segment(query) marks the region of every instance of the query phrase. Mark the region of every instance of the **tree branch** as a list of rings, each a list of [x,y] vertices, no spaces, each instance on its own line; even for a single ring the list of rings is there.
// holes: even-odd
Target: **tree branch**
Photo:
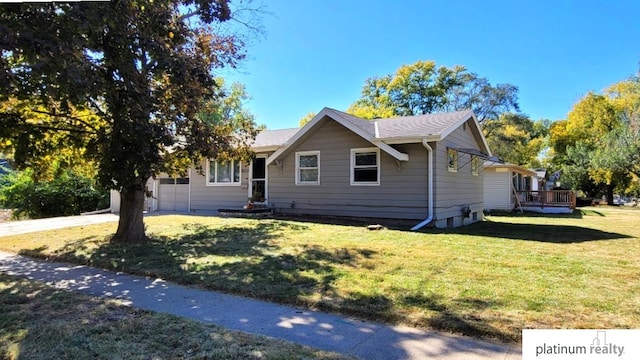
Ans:
[[[63,115],[41,110],[32,109],[33,112],[50,116],[55,117],[77,121],[81,123],[85,126],[94,131],[78,130],[78,132],[93,133],[93,134],[97,133],[97,129],[90,124],[88,123],[84,120],[73,116],[67,115]]]

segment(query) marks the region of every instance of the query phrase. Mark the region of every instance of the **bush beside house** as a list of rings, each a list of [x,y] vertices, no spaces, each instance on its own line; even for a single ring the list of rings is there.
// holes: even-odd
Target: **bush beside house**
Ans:
[[[108,192],[96,188],[92,179],[70,171],[63,171],[50,181],[34,181],[30,170],[20,172],[8,172],[0,177],[0,207],[7,209],[12,209],[14,218],[40,218],[75,215],[88,211],[92,211],[109,207],[109,201]]]

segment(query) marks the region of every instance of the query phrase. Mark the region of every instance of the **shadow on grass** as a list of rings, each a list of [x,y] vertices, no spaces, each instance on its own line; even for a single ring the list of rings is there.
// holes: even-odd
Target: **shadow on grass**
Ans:
[[[499,238],[507,239],[531,241],[564,244],[576,243],[605,240],[612,240],[630,238],[628,235],[577,226],[563,225],[521,224],[485,221],[472,224],[464,227],[449,229],[432,229],[424,231],[427,233],[446,233]]]
[[[561,219],[565,218],[574,219],[581,219],[585,216],[599,216],[603,217],[607,215],[599,211],[590,209],[576,209],[571,213],[567,214],[561,213],[540,213],[536,212],[528,211],[521,212],[517,210],[510,211],[496,210],[490,210],[485,212],[486,215],[494,217],[511,217],[534,218],[557,218]]]
[[[210,227],[195,223],[184,225],[183,234],[175,237],[152,235],[147,243],[120,244],[88,238],[72,241],[52,255],[46,248],[32,250],[21,254],[59,261],[87,264],[92,266],[168,280],[181,284],[190,285],[282,303],[307,306],[324,310],[357,316],[375,321],[400,322],[473,336],[495,338],[510,342],[514,340],[508,333],[502,333],[483,320],[466,318],[451,307],[446,306],[443,299],[406,295],[393,299],[384,294],[362,294],[339,291],[335,285],[342,275],[345,267],[365,267],[375,272],[377,252],[365,248],[331,249],[314,244],[303,245],[297,248],[281,249],[274,240],[285,230],[307,230],[306,225],[282,221],[267,221],[244,226]],[[429,318],[414,319],[406,308],[420,308],[431,314]],[[478,299],[469,302],[460,309],[472,308],[482,309],[489,300]]]
[[[508,343],[514,343],[520,340],[518,332],[502,330],[488,323],[486,319],[471,314],[480,312],[484,310],[501,306],[502,304],[490,299],[464,298],[451,300],[451,305],[447,304],[447,299],[440,295],[409,294],[403,295],[394,300],[380,294],[371,295],[358,293],[352,293],[346,298],[340,299],[338,304],[323,303],[320,307],[325,310],[342,312],[375,320],[384,320],[388,322],[402,323],[480,338],[488,338]],[[423,310],[427,315],[418,315],[400,312],[398,308],[410,308]],[[510,319],[503,319],[499,322],[508,329],[514,327]]]

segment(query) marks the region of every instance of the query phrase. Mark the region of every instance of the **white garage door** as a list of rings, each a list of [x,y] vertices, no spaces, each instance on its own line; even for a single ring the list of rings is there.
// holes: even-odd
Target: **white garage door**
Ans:
[[[166,211],[189,212],[189,203],[188,199],[189,193],[189,178],[159,178],[158,195],[158,209]]]

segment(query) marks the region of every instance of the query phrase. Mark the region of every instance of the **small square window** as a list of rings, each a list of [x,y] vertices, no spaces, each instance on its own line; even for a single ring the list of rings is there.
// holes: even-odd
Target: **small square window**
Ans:
[[[304,152],[296,152],[296,177],[295,181],[296,185],[320,185],[320,151],[306,151]]]
[[[380,155],[379,148],[363,148],[361,149],[351,149],[351,185],[380,185]]]
[[[458,170],[458,154],[457,150],[448,148],[447,151],[448,167],[448,171],[453,172],[457,172]]]

